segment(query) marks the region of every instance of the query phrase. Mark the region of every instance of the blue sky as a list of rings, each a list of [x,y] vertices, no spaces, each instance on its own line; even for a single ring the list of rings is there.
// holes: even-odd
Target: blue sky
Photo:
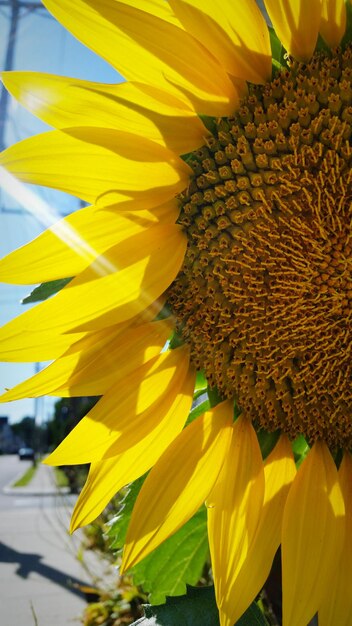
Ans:
[[[118,82],[122,79],[111,67],[76,40],[42,8],[33,12],[22,11],[15,43],[15,53],[13,69],[39,71],[103,82]],[[30,240],[43,230],[43,225],[11,197],[0,190],[0,257]],[[45,126],[11,99],[8,109],[5,140],[7,145],[26,137],[47,130]],[[0,284],[0,325],[24,311],[24,306],[19,301],[31,290],[28,286],[17,287]],[[30,187],[31,191],[36,193],[47,203],[51,210],[59,215],[65,215],[78,208],[77,199],[52,190]],[[35,373],[35,365],[0,364],[0,390],[10,387]],[[34,415],[35,405],[34,400],[23,400],[0,405],[0,415],[8,415],[11,421],[17,421],[26,415]],[[3,70],[8,37],[9,19],[9,9],[0,6],[0,66]],[[36,406],[38,420],[46,419],[50,414],[53,404],[53,399],[43,399]]]

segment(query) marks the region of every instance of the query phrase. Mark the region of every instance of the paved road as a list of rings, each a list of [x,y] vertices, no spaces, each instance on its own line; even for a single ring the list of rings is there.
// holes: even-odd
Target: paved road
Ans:
[[[1,490],[12,481],[16,480],[17,477],[23,473],[31,466],[32,462],[27,460],[19,461],[17,453],[13,455],[8,455],[0,456],[0,490]]]
[[[81,623],[80,617],[86,604],[83,594],[77,589],[77,585],[92,585],[94,576],[86,571],[76,557],[80,545],[81,537],[80,533],[70,537],[67,531],[70,516],[76,496],[50,495],[35,496],[29,495],[4,494],[1,489],[0,497],[0,626],[68,626]],[[2,456],[0,460],[0,487],[12,481],[29,466],[31,462],[19,461],[16,456]],[[94,555],[89,555],[89,571],[96,573],[102,570],[101,564],[90,561]]]
[[[18,507],[29,507],[36,506],[40,504],[46,506],[55,506],[54,498],[47,498],[45,502],[40,502],[42,498],[32,498],[29,494],[25,499],[24,497],[20,498],[15,494],[7,494],[3,492],[4,488],[11,485],[24,474],[27,469],[31,467],[32,463],[31,461],[27,460],[20,461],[17,455],[5,455],[0,457],[0,512]]]
[[[6,455],[0,456],[0,510],[2,510],[2,507],[8,507],[9,501],[3,493],[3,489],[14,482],[31,466],[32,462],[27,460],[19,461],[17,454],[13,455]]]
[[[76,497],[72,496],[62,498],[59,494],[51,496],[44,496],[32,495],[29,490],[28,495],[12,493],[4,493],[4,489],[12,484],[25,473],[26,470],[32,465],[32,461],[20,461],[17,455],[5,455],[0,457],[0,513],[7,510],[30,508],[50,508],[60,506],[63,504],[67,507],[73,507]]]

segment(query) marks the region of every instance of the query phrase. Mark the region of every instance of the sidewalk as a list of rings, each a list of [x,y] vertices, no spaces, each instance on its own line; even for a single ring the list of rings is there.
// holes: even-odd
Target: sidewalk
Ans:
[[[57,488],[55,478],[53,467],[44,465],[40,462],[38,462],[36,471],[32,479],[28,485],[21,487],[13,487],[10,485],[4,488],[3,492],[7,494],[18,495],[28,495],[32,496],[41,495],[56,495],[59,493],[64,494],[69,492],[69,488],[65,487]]]
[[[0,611],[2,626],[16,626],[20,624],[27,626],[77,626],[82,623],[81,619],[86,603],[85,594],[78,588],[83,585],[89,587],[102,580],[116,580],[116,573],[112,567],[108,567],[95,553],[84,553],[84,565],[77,557],[79,551],[82,535],[80,530],[71,537],[68,533],[69,521],[77,496],[59,493],[55,485],[53,470],[50,466],[39,465],[34,479],[27,487],[6,489],[6,494],[1,497],[3,505],[0,509]]]

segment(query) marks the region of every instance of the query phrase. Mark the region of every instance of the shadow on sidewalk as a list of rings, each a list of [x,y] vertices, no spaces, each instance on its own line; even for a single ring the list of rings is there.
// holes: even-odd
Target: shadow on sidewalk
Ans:
[[[74,577],[66,575],[65,573],[41,562],[42,556],[37,554],[23,553],[17,551],[0,542],[0,562],[7,563],[18,563],[16,574],[25,580],[31,572],[36,573],[62,587],[68,591],[84,599],[86,594],[76,586],[87,587],[87,583]]]

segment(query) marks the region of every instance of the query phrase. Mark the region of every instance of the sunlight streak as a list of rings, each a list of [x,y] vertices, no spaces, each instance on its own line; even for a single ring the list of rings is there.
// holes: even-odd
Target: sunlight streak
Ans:
[[[69,247],[70,247],[80,256],[89,261],[93,270],[101,276],[118,271],[118,268],[101,255],[80,236],[79,232],[68,224],[63,222],[59,213],[51,208],[49,204],[11,174],[4,168],[0,165],[0,185],[3,190],[12,197],[29,213],[40,223],[46,228],[48,228]]]
[[[90,267],[97,275],[102,277],[110,274],[114,274],[118,273],[120,268],[110,261],[82,238],[78,231],[64,221],[58,212],[52,209],[49,204],[11,174],[4,167],[0,166],[0,185],[3,190],[13,198],[42,225],[50,230],[78,255],[87,260]],[[160,307],[145,290],[138,296],[145,302],[145,308],[154,307],[156,316],[160,311]]]

